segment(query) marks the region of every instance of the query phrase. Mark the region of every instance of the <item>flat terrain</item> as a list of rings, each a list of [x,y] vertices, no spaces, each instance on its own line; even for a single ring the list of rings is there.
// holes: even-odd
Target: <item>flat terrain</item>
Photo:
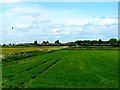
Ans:
[[[41,53],[43,52],[38,53],[34,56],[20,59],[18,60],[14,60],[9,62],[3,63],[2,68],[3,72],[2,75],[3,79],[2,83],[4,88],[12,88],[16,87],[27,88],[113,88],[118,87],[118,51],[116,50],[69,50],[64,49],[66,50],[56,50],[51,52]]]
[[[22,52],[35,51],[45,51],[57,49],[64,48],[63,46],[40,46],[34,47],[36,46],[32,47],[18,46],[14,47],[6,47],[0,48],[0,52],[2,48],[2,53],[0,53],[0,54],[5,55],[16,53]]]

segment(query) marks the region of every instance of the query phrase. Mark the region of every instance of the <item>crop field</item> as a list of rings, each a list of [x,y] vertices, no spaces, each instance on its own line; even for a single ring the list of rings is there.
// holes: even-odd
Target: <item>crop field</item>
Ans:
[[[2,76],[2,82],[3,88],[117,88],[118,86],[118,50],[76,50],[65,49],[61,50],[58,50],[43,52],[44,51],[25,53],[18,53],[23,55],[14,54],[12,58],[10,57],[7,58],[5,62],[3,59],[2,71],[3,69]],[[17,55],[18,59],[15,55]]]
[[[63,46],[43,46],[31,47],[17,46],[15,47],[7,47],[3,48],[5,47],[1,48],[0,49],[1,52],[2,49],[2,55],[6,55],[16,53],[22,52],[35,51],[45,51],[57,49],[63,48]],[[0,53],[0,54],[1,54],[1,53]]]

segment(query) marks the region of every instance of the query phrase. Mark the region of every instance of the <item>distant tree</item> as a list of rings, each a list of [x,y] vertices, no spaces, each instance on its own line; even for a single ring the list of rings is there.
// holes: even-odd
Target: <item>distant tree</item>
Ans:
[[[43,41],[43,44],[49,44],[49,41]]]
[[[8,45],[4,44],[1,46],[4,47]]]
[[[15,46],[14,42],[12,45]]]
[[[100,46],[101,43],[102,45],[102,40],[100,38],[98,42]]]
[[[87,41],[85,40],[83,40],[83,45],[86,46]]]
[[[34,45],[37,45],[38,44],[37,41],[38,40],[34,41]]]
[[[45,43],[45,41],[42,42]]]
[[[65,44],[61,44],[61,46],[76,46],[74,45],[78,46],[78,44],[76,44],[73,42],[68,42]]]
[[[47,44],[49,44],[49,41],[46,41]]]
[[[96,44],[97,43],[99,42],[96,40],[91,41]]]
[[[75,45],[81,45],[81,41],[75,41]]]
[[[90,46],[92,45],[92,42],[89,40],[87,40],[87,45]]]
[[[57,40],[56,39],[55,44],[60,44],[59,40]]]
[[[120,45],[120,38],[118,41],[118,45]]]
[[[47,42],[43,41],[43,45],[44,44]]]
[[[98,41],[96,40],[92,40],[91,43],[92,41],[92,45],[98,45]]]
[[[13,44],[9,43],[9,47],[10,46]]]
[[[109,41],[110,44],[112,45],[116,45],[117,43],[117,39],[115,38],[111,38]]]

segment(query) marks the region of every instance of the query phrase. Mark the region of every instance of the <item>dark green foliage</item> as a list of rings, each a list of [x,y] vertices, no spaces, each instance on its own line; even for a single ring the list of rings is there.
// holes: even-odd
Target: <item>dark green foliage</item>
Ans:
[[[8,45],[4,44],[3,43],[2,47],[6,47]]]
[[[42,41],[44,42],[40,44],[39,42],[39,45],[37,41],[38,40],[34,41],[34,43],[23,43],[14,45],[10,44],[10,45],[3,44],[2,47],[8,47],[23,46],[29,47],[36,46],[110,46],[119,47],[120,45],[120,40],[118,40],[115,38],[111,38],[111,39],[107,41],[103,41],[102,39],[96,40],[78,40],[74,42],[70,42],[62,43],[58,40],[55,41],[55,43],[49,43],[49,41]]]
[[[56,39],[55,44],[60,44],[59,40],[57,40]]]
[[[112,37],[109,41],[110,44],[113,45],[117,45],[117,39],[113,38]]]
[[[8,56],[3,57],[2,62],[3,63],[10,62],[22,59],[30,57],[35,56],[38,54],[43,54],[45,52],[36,51],[33,51],[29,52],[23,52],[12,54],[6,55]],[[16,63],[17,63],[17,62],[16,61]]]
[[[81,40],[75,41],[75,45],[76,44],[80,46],[119,46],[119,40],[115,39],[116,38],[112,38],[108,41],[102,41],[102,39],[97,40],[99,41],[95,40]]]
[[[100,46],[101,43],[102,45],[102,40],[100,38],[98,42]]]
[[[34,45],[37,45],[38,44],[37,41],[38,40],[34,41]]]

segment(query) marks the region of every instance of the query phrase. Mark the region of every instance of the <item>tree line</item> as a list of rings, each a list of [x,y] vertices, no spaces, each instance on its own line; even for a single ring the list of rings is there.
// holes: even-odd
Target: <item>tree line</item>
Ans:
[[[97,40],[86,40],[80,41],[82,40],[75,41],[75,44],[83,46],[119,46],[120,44],[120,40],[114,39],[116,38],[111,38],[111,39],[107,41],[102,41],[100,38],[97,42]]]
[[[15,44],[11,44],[11,43],[8,45],[4,44],[2,45],[3,47],[6,46],[34,46],[32,45],[37,46],[120,46],[120,39],[118,40],[115,38],[111,38],[111,39],[107,41],[103,41],[102,39],[96,40],[78,40],[74,42],[70,42],[62,43],[58,40],[54,40],[56,41],[53,43],[48,42],[50,41],[43,41],[42,43],[38,43],[38,41],[36,40],[32,43],[27,43]]]
[[[70,42],[62,43],[59,42],[61,41],[57,40],[53,43],[49,43],[49,41],[43,41],[43,43],[39,44],[37,42],[37,40],[35,41],[34,42],[35,45],[55,45],[66,46],[77,46],[75,45],[80,46],[119,46],[120,44],[120,40],[118,40],[115,38],[111,38],[111,39],[107,41],[103,41],[102,39],[96,40],[78,40],[74,42]]]

